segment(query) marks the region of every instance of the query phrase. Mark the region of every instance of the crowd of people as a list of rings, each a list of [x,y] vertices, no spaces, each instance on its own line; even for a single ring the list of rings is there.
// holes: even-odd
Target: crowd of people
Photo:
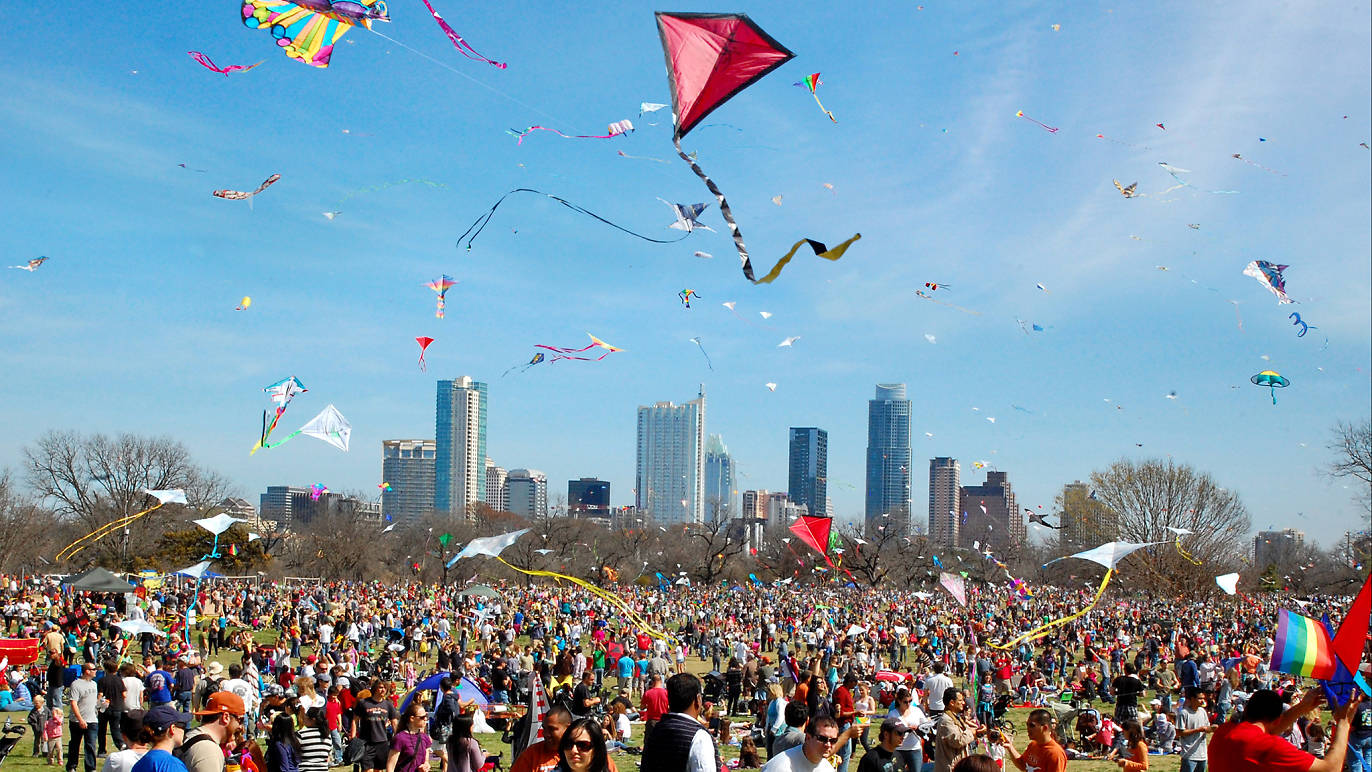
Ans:
[[[944,595],[830,585],[697,588],[675,586],[614,588],[637,611],[633,618],[592,592],[552,585],[498,586],[491,592],[411,584],[214,581],[139,588],[136,594],[99,595],[65,592],[55,579],[4,577],[0,596],[5,636],[37,640],[42,656],[30,666],[10,666],[0,684],[0,710],[26,713],[34,754],[66,769],[109,772],[321,772],[345,764],[366,772],[474,772],[501,764],[516,772],[652,770],[698,772],[760,767],[766,772],[963,772],[983,769],[1062,770],[1075,758],[1109,759],[1128,772],[1146,770],[1159,753],[1177,754],[1182,771],[1372,769],[1372,708],[1356,699],[1324,716],[1320,690],[1267,668],[1279,598],[1189,602],[1132,591],[1034,639],[1003,649],[1000,642],[1083,607],[1089,595],[1047,586],[1028,599],[972,588],[965,606]],[[1310,598],[1305,614],[1342,616],[1346,599]],[[122,622],[149,621],[166,635],[124,633]],[[1008,721],[1010,708],[1029,709],[1023,728]]]

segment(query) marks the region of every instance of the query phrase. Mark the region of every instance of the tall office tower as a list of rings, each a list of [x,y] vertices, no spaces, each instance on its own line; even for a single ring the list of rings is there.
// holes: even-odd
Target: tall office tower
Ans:
[[[485,466],[487,435],[487,385],[466,376],[451,380],[439,380],[437,384],[435,480],[434,507],[438,512],[467,516],[471,505],[483,500],[485,493]]]
[[[434,509],[435,469],[436,444],[434,440],[422,439],[383,440],[383,454],[382,481],[389,485],[389,491],[383,488],[381,496],[381,510],[384,517],[392,521],[407,519],[414,520],[430,514]]]
[[[706,444],[704,463],[704,501],[705,523],[713,527],[720,521],[727,521],[737,514],[733,505],[734,481],[734,470],[733,461],[720,436],[716,434],[710,434]]]
[[[985,484],[978,486],[961,487],[961,500],[960,517],[965,518],[961,523],[957,533],[957,546],[973,548],[978,545],[983,549],[989,548],[998,552],[1019,547],[1025,542],[1025,518],[1018,509],[1015,495],[1009,482],[1007,473],[999,471],[987,472]]]
[[[702,383],[697,399],[680,405],[664,402],[638,407],[636,475],[636,507],[659,524],[680,523],[703,524],[705,520],[704,469],[706,399]]]
[[[1093,497],[1090,485],[1080,480],[1063,486],[1061,495],[1062,509],[1058,513],[1058,529],[1056,533],[1061,554],[1067,554],[1095,547],[1118,538],[1118,519],[1117,514]]]
[[[509,491],[507,485],[507,470],[495,464],[488,457],[485,461],[486,474],[483,501],[488,507],[497,511],[509,511],[510,502]]]
[[[960,518],[959,508],[960,490],[960,466],[958,460],[948,457],[937,457],[930,460],[929,469],[928,529],[929,537],[933,543],[948,546],[957,546]]]
[[[767,511],[767,501],[770,495],[768,491],[764,490],[751,490],[743,491],[742,498],[741,515],[746,518],[765,518]]]
[[[788,494],[791,501],[806,506],[810,515],[827,516],[831,514],[827,509],[827,434],[825,430],[812,427],[791,427],[790,432]]]
[[[611,518],[610,497],[610,482],[594,478],[582,478],[568,481],[567,505],[570,516],[581,518],[595,518],[607,520]]]
[[[1274,565],[1283,570],[1300,558],[1299,553],[1304,543],[1305,534],[1301,531],[1294,529],[1277,530],[1261,531],[1254,538],[1254,568],[1259,572],[1264,572]]]
[[[509,512],[531,519],[546,517],[548,512],[547,503],[547,477],[542,471],[527,469],[512,469],[505,480],[509,498]]]
[[[906,397],[906,384],[877,384],[875,390],[875,399],[869,401],[869,418],[866,472],[866,500],[865,519],[869,533],[877,526],[884,515],[899,519],[905,529],[909,529],[911,501],[910,476],[911,455],[910,438],[911,403]]]
[[[780,492],[768,494],[766,501],[766,511],[765,524],[768,529],[785,528],[789,527],[798,517],[810,514],[804,504],[798,504],[790,500],[788,495]]]
[[[302,487],[288,486],[268,486],[265,492],[260,496],[259,515],[262,520],[274,522],[278,531],[291,531],[292,527],[307,522],[312,514],[312,502],[310,498],[310,489]]]

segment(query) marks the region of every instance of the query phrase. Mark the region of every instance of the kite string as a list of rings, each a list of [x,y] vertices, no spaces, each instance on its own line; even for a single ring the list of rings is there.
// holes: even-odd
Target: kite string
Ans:
[[[1095,595],[1087,605],[1072,615],[1047,623],[1022,634],[1004,644],[990,643],[991,647],[1000,650],[1009,650],[1013,648],[1019,643],[1027,639],[1039,637],[1041,633],[1069,622],[1082,616],[1094,608],[1101,597],[1113,574],[1113,568],[1109,568],[1106,573]]]
[[[560,197],[531,188],[517,188],[506,193],[486,212],[479,216],[458,239],[458,245],[462,246],[462,241],[466,238],[466,249],[470,250],[474,240],[484,229],[493,217],[495,212],[508,196],[518,192],[526,192],[535,193],[551,199],[574,211],[584,214],[627,234],[652,243],[665,244],[675,243],[689,236],[689,231],[676,239],[662,240],[643,235],[619,225],[591,211]]]
[[[516,571],[534,577],[546,577],[570,581],[623,610],[630,619],[641,627],[644,631],[665,639],[672,639],[673,636],[658,630],[644,620],[622,599],[582,579],[550,571],[522,569],[509,563],[500,556],[496,556],[496,560]]]

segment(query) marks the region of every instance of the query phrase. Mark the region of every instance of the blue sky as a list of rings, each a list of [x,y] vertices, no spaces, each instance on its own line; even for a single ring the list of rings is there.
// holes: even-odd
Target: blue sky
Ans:
[[[535,196],[508,200],[470,253],[456,248],[456,237],[505,190],[526,185],[563,196],[638,231],[669,237],[670,211],[657,200],[712,201],[705,188],[672,152],[666,111],[638,118],[640,101],[669,102],[652,6],[633,2],[571,8],[565,3],[435,4],[460,34],[508,71],[460,58],[418,1],[397,0],[381,32],[424,56],[359,28],[347,34],[326,71],[286,59],[265,33],[244,28],[235,3],[196,4],[177,18],[103,12],[31,15],[0,39],[4,230],[4,264],[50,255],[41,270],[0,275],[0,331],[9,374],[0,383],[0,466],[21,467],[23,446],[52,428],[175,436],[249,498],[279,483],[376,491],[382,438],[432,436],[435,378],[470,375],[490,383],[489,452],[501,466],[544,469],[556,496],[570,477],[611,479],[615,504],[632,502],[635,406],[709,393],[707,431],[723,434],[750,488],[785,489],[788,425],[829,430],[831,495],[840,516],[861,516],[867,403],[876,382],[907,381],[913,402],[914,508],[924,512],[929,456],[959,457],[970,485],[978,458],[1009,472],[1023,504],[1048,506],[1060,486],[1120,458],[1175,457],[1240,493],[1257,528],[1296,526],[1325,541],[1366,522],[1349,489],[1321,475],[1331,425],[1369,414],[1372,349],[1369,116],[1372,19],[1367,4],[1132,3],[1128,4],[754,4],[690,10],[745,11],[798,57],[721,108],[683,142],[726,193],[760,269],[803,236],[836,243],[859,231],[864,237],[836,264],[800,255],[772,286],[746,284],[715,206],[702,219],[717,229],[668,247],[640,242]],[[267,384],[290,374],[309,386],[282,421],[292,429],[332,402],[355,426],[348,455],[305,437],[250,458]],[[598,363],[557,362],[500,378],[542,344],[582,346],[587,330],[626,350]],[[618,140],[567,140],[539,132],[517,146],[504,129],[538,124],[589,134],[629,117],[639,131]],[[1288,263],[1289,307],[1240,272],[1253,258]],[[251,189],[272,172],[283,178],[250,206],[210,197],[213,188]],[[444,272],[458,278],[441,321],[424,282]],[[1267,368],[1292,380],[1275,405],[1248,377]],[[265,64],[226,78],[197,66],[188,51],[201,50],[220,64]],[[793,82],[816,70],[835,126]],[[916,298],[926,280],[951,285],[946,299],[978,316]],[[418,335],[435,337],[426,374],[415,366]],[[1299,339],[1287,315],[1294,309],[1318,329]],[[1178,191],[1158,162],[1191,170]],[[417,177],[446,184],[363,189]],[[687,311],[675,297],[686,286],[702,295]],[[1112,177],[1150,195],[1126,201]],[[1014,115],[1019,110],[1061,130],[1054,135]],[[715,367],[709,371],[690,337],[700,335]],[[1047,328],[1026,336],[1016,318]]]

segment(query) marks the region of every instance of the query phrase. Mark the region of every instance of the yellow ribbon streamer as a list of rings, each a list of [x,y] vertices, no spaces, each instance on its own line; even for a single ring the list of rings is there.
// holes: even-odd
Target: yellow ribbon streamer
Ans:
[[[114,529],[127,525],[133,521],[163,506],[164,502],[159,501],[155,506],[111,522],[78,539],[65,547],[57,553],[54,559],[58,561],[68,559],[91,545],[82,543],[88,540],[97,540],[107,535]]]
[[[616,595],[581,579],[551,571],[537,570],[526,570],[513,565],[497,555],[497,560],[511,569],[529,576],[545,577],[569,581],[589,591],[593,594],[620,608],[630,619],[646,632],[661,638],[672,640],[674,636],[658,630],[648,623],[623,600]]]
[[[764,284],[772,282],[782,271],[791,260],[800,247],[807,244],[811,246],[817,256],[831,261],[837,261],[843,256],[847,248],[862,237],[860,233],[830,249],[823,244],[809,239],[802,239],[794,244],[790,251],[781,258],[767,274],[754,282],[756,284]]]
[[[1177,535],[1175,541],[1176,548],[1179,554],[1194,565],[1198,566],[1202,565],[1202,561],[1195,558],[1182,548],[1180,539],[1180,535]]]
[[[1113,568],[1106,571],[1106,573],[1095,595],[1088,604],[1076,613],[1040,626],[1021,635],[1004,644],[989,643],[992,648],[1000,650],[1006,650],[1011,649],[1024,640],[1037,637],[1043,632],[1062,625],[1082,616],[1091,610],[1097,603],[1101,597],[1113,574]]]

